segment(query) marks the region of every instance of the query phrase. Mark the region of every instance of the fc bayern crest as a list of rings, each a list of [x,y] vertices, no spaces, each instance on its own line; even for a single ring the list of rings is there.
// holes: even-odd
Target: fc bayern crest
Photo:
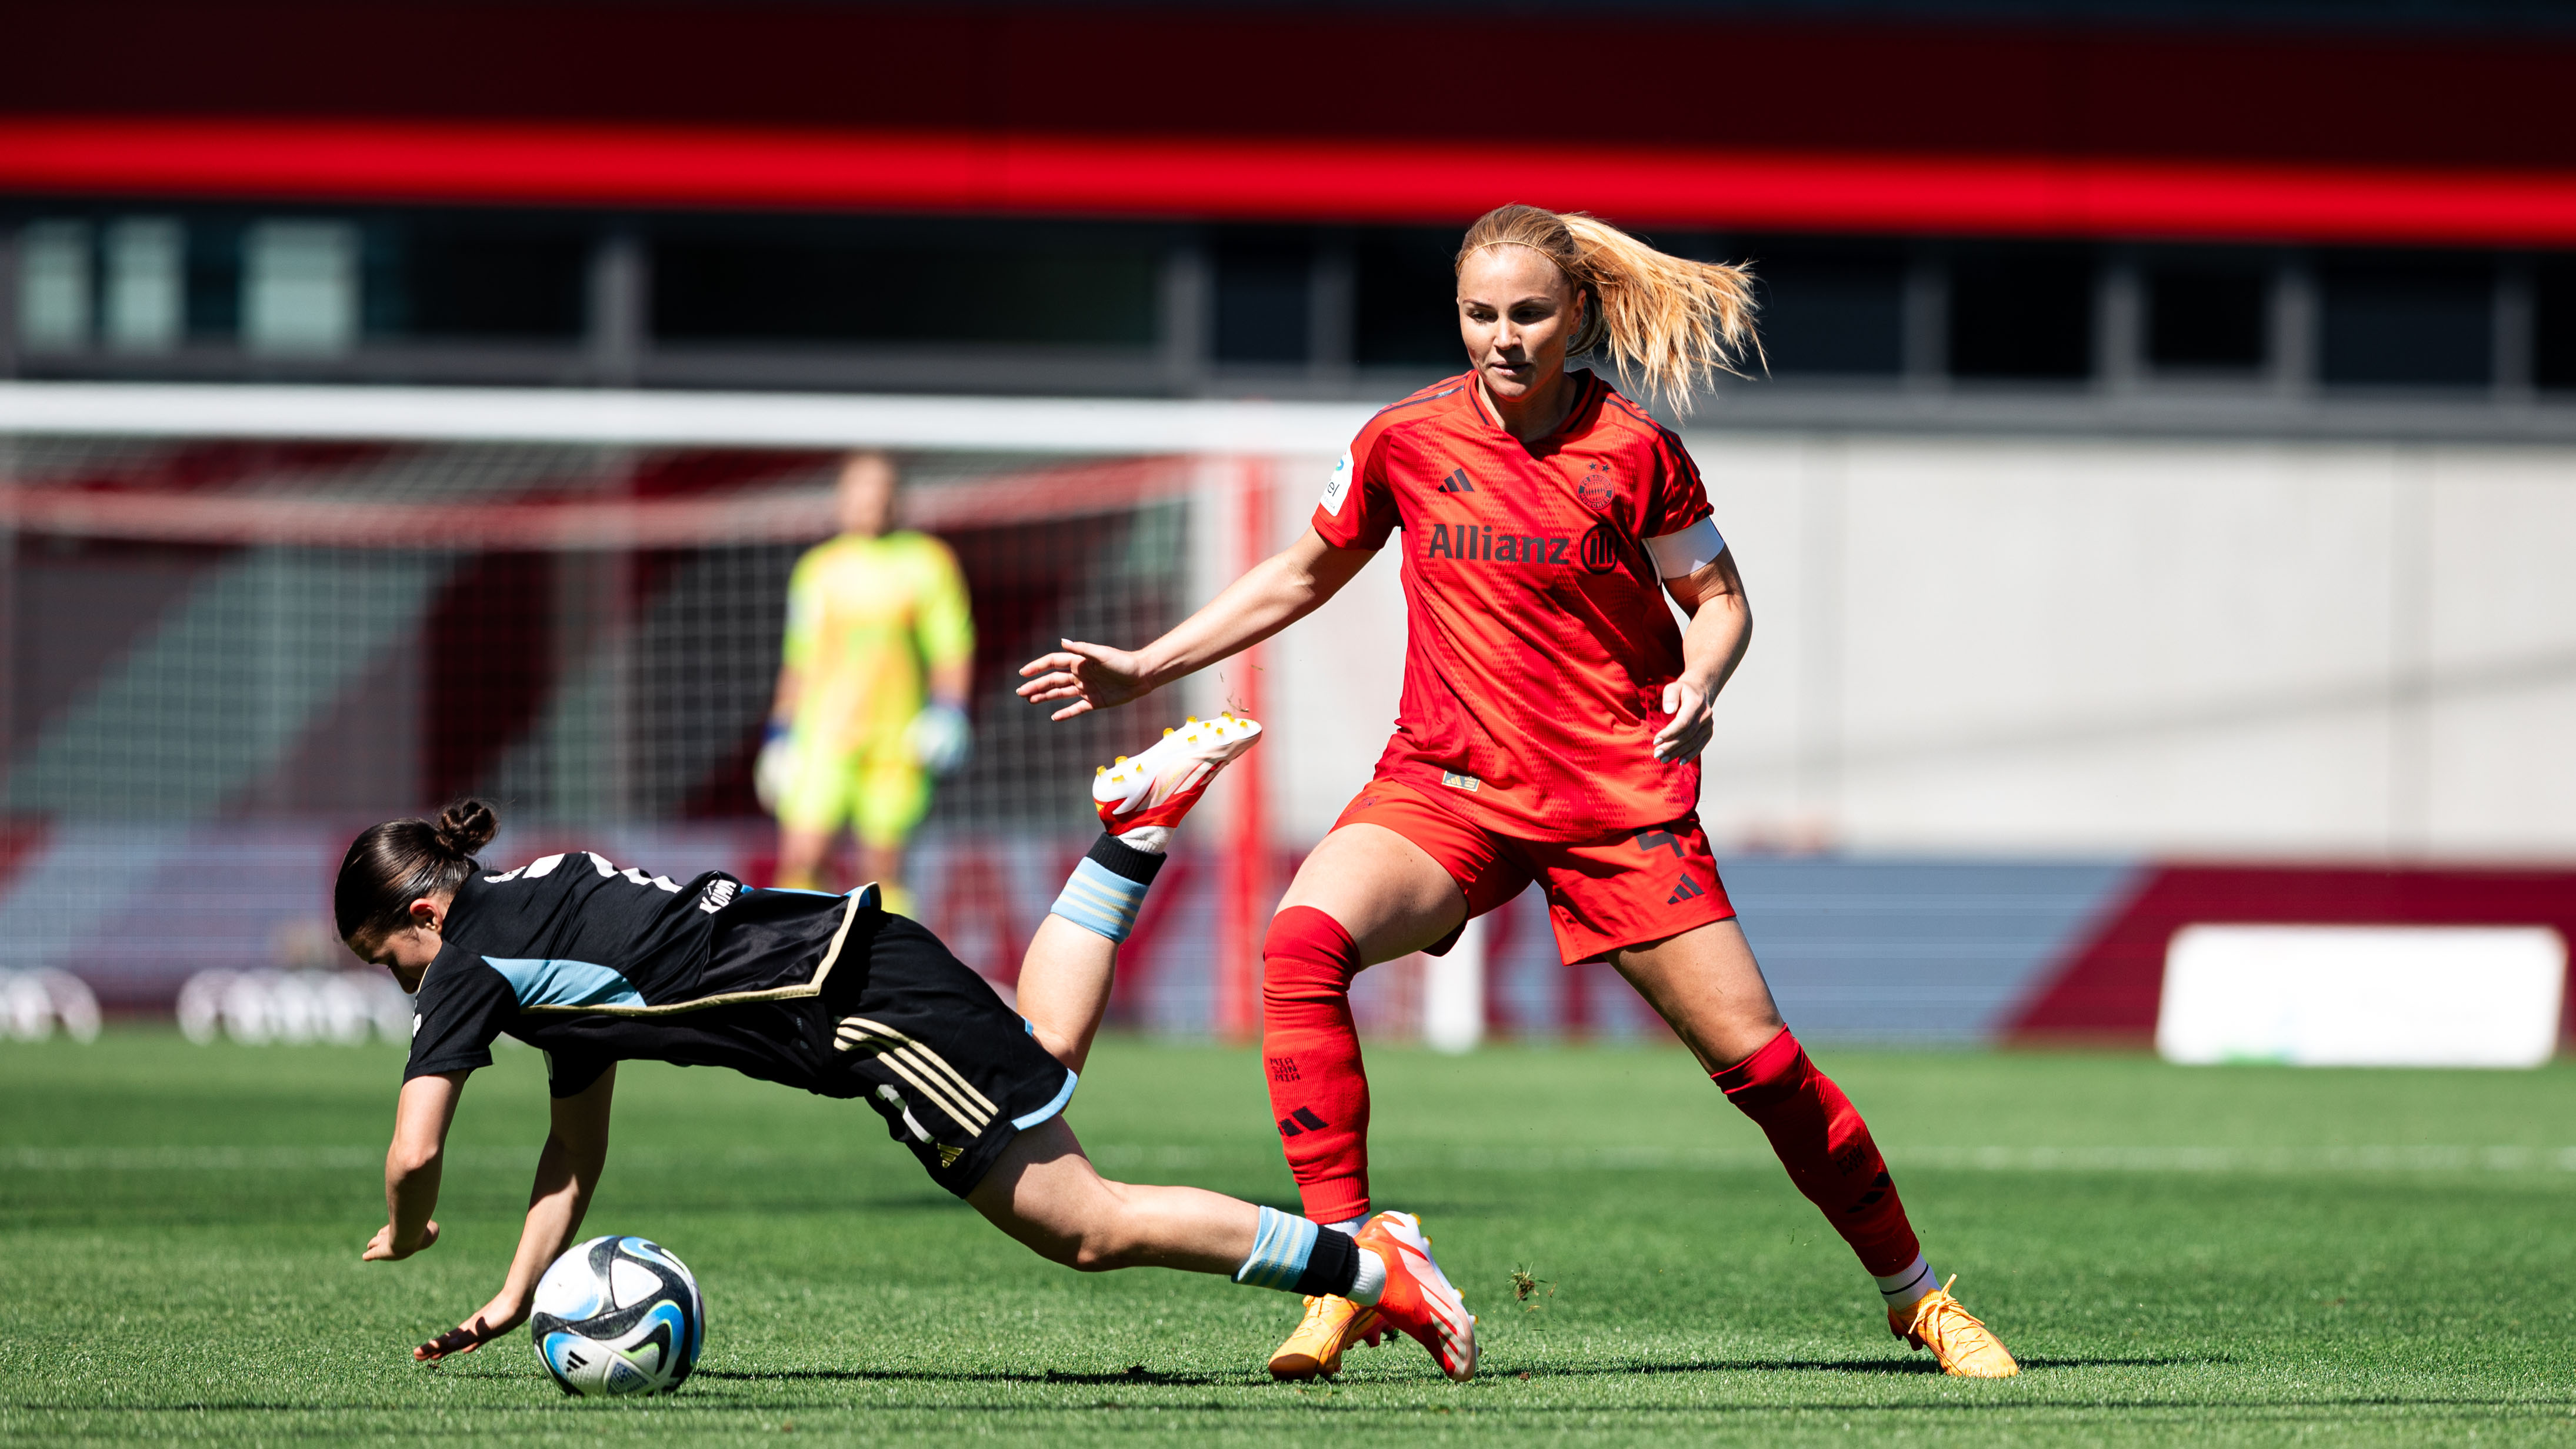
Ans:
[[[1604,460],[1594,459],[1589,461],[1585,472],[1575,485],[1577,496],[1586,507],[1597,514],[1608,515],[1616,500],[1617,490],[1608,464]]]

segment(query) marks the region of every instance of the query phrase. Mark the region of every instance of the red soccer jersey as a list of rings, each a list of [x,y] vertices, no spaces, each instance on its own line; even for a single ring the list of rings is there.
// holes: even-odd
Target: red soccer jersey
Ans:
[[[1701,774],[1697,761],[1657,763],[1650,740],[1666,721],[1661,692],[1682,670],[1681,638],[1642,540],[1685,530],[1712,512],[1699,473],[1676,436],[1588,371],[1575,376],[1580,398],[1556,433],[1527,446],[1503,429],[1478,398],[1472,374],[1443,381],[1377,414],[1343,455],[1312,522],[1334,547],[1381,549],[1395,528],[1404,530],[1408,649],[1398,724],[1377,773],[1415,785],[1483,827],[1516,839],[1566,842],[1670,822],[1696,809]]]

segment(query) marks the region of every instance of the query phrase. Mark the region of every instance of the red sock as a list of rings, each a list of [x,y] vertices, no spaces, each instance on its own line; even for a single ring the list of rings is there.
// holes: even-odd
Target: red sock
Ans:
[[[1882,1158],[1860,1114],[1831,1079],[1816,1071],[1790,1031],[1786,1027],[1749,1058],[1711,1075],[1732,1103],[1761,1127],[1798,1189],[1819,1207],[1873,1275],[1891,1275],[1911,1265],[1921,1249]]]
[[[1354,938],[1327,913],[1308,907],[1291,907],[1276,914],[1264,943],[1263,1050],[1274,1116],[1308,1217],[1328,1225],[1366,1214],[1369,1203],[1366,1149],[1369,1095],[1348,992],[1361,964]]]

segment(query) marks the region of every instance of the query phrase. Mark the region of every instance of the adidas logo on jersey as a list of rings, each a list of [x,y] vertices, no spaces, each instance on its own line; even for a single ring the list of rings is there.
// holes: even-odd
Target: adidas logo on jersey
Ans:
[[[1478,491],[1462,467],[1455,470],[1442,481],[1438,491],[1451,494],[1470,493]]]
[[[1688,899],[1699,897],[1705,894],[1704,890],[1687,877],[1681,879],[1677,887],[1667,901],[1667,905],[1677,905]]]

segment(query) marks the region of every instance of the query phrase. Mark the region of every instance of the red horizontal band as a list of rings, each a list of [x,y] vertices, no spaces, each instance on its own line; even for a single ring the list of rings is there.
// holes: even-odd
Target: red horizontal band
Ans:
[[[1981,156],[1509,147],[1445,143],[1268,142],[1014,134],[770,131],[460,124],[0,121],[0,191],[45,194],[312,201],[851,210],[1455,224],[1507,199],[1589,210],[1629,223],[1774,230],[2409,244],[2576,246],[2576,171],[2485,172]]]

